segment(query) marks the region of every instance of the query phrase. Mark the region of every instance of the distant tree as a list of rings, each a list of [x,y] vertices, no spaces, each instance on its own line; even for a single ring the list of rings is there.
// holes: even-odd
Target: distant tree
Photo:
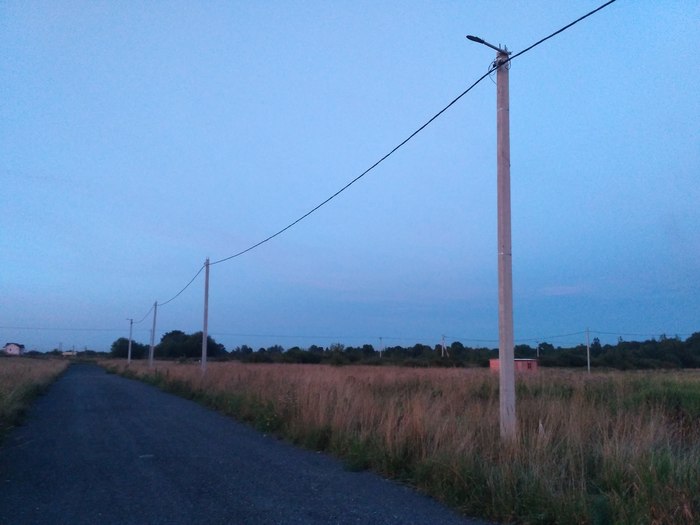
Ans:
[[[314,353],[307,351],[296,346],[287,350],[283,355],[283,362],[293,363],[314,364],[320,363],[322,359],[322,355],[318,353]]]
[[[372,344],[364,344],[362,347],[361,351],[364,358],[370,358],[374,356],[375,356],[376,352]]]
[[[156,356],[166,358],[201,358],[202,352],[202,339],[203,335],[202,331],[191,334],[187,334],[179,330],[174,330],[163,335],[159,344],[156,348]],[[211,336],[207,336],[207,357],[216,357],[225,355],[226,351],[224,345],[217,343]]]
[[[121,337],[112,343],[110,351],[110,355],[115,358],[122,358],[126,359],[128,355],[128,344],[129,342],[128,338]],[[148,349],[148,345],[142,344],[132,340],[132,351],[131,355],[132,359],[142,359],[147,355]]]
[[[374,365],[398,365],[414,367],[489,367],[489,359],[498,357],[498,349],[465,347],[462,343],[455,341],[449,347],[449,357],[441,357],[441,345],[431,346],[417,344],[406,348],[398,346],[384,348],[381,359],[372,345],[366,344],[359,347],[345,346],[339,343],[332,344],[326,349],[314,344],[306,349],[295,346],[285,351],[279,344],[255,351],[247,345],[238,346],[229,354],[229,358],[258,363],[326,363],[340,365],[351,363]],[[683,341],[678,337],[660,336],[658,340],[636,341],[625,341],[620,338],[616,344],[601,344],[598,338],[594,338],[590,346],[592,366],[621,369],[680,368],[700,367],[700,331]],[[556,347],[543,341],[536,349],[526,345],[516,345],[515,350],[516,357],[533,357],[539,350],[541,366],[570,367],[585,367],[587,362],[586,344],[582,344],[572,347]],[[157,349],[158,356],[173,358],[200,358],[202,332],[189,334],[176,330],[164,335]],[[208,355],[222,357],[226,355],[226,349],[210,337],[208,341]],[[121,338],[112,344],[112,356],[125,357],[128,340]],[[138,358],[146,355],[148,347],[134,342],[132,348],[133,357]]]
[[[538,344],[538,349],[541,357],[544,354],[550,353],[554,351],[554,347],[551,343],[543,342]]]
[[[343,352],[345,348],[346,347],[342,344],[338,343],[335,343],[330,345],[329,350],[331,352]]]
[[[225,356],[227,352],[224,345],[216,342],[211,336],[207,336],[207,357],[218,357]],[[189,336],[197,342],[198,350],[193,357],[201,357],[202,343],[202,338],[203,334],[201,331],[195,333]]]
[[[700,360],[700,332],[696,332],[686,339],[684,345],[689,352],[694,355]]]
[[[449,347],[449,353],[453,358],[463,360],[466,358],[466,350],[464,346],[461,342],[457,341],[453,341]]]
[[[406,357],[406,351],[402,346],[398,346],[385,347],[384,353],[386,357],[391,359],[398,360],[404,359]]]
[[[345,346],[339,343],[335,343],[330,345],[327,358],[331,364],[335,365],[339,365],[348,364],[349,360],[348,356],[344,354]]]
[[[283,361],[289,363],[302,363],[304,356],[307,352],[296,346],[289,349],[285,352],[283,357]]]
[[[164,334],[161,338],[160,342],[155,349],[155,353],[157,357],[172,358],[180,358],[189,357],[188,354],[192,353],[192,350],[188,335],[182,331],[178,330],[174,330]]]
[[[308,348],[308,352],[312,353],[313,354],[323,354],[324,352],[324,348],[321,347],[316,345],[312,345]]]
[[[354,363],[361,361],[362,357],[361,351],[359,348],[348,346],[343,349],[343,354],[344,352],[345,357],[349,362]]]
[[[274,363],[272,356],[273,354],[269,354],[266,349],[261,347],[258,351],[251,354],[246,357],[245,362],[256,363]]]
[[[422,358],[430,359],[435,353],[433,349],[430,346],[422,344],[415,344],[410,350],[410,355],[415,358],[424,357]]]
[[[536,349],[531,348],[528,344],[522,344],[520,345],[514,345],[514,356],[517,358],[532,358],[536,356]]]

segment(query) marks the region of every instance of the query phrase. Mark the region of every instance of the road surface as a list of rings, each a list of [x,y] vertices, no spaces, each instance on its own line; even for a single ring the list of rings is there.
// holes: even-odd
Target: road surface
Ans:
[[[189,401],[162,392],[146,384],[112,375],[93,365],[78,364],[73,366],[34,404],[24,425],[9,435],[0,449],[0,525],[59,524],[248,524],[402,524],[480,525],[486,522],[465,519],[427,497],[368,472],[347,472],[339,461],[323,454],[296,448]]]

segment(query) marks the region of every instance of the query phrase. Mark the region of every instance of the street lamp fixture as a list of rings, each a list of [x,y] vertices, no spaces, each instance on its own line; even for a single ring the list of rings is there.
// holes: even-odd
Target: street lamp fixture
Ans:
[[[505,48],[501,48],[493,45],[476,36],[471,35],[467,35],[466,38],[474,42],[482,44],[493,49],[499,53],[502,53],[508,55],[512,54]]]

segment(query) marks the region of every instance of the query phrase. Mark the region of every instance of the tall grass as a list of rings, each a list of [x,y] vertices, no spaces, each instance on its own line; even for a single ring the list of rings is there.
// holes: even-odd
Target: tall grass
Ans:
[[[203,377],[196,365],[158,363],[153,372],[140,365],[130,367],[128,373],[247,421],[263,431],[274,432],[304,446],[337,454],[345,459],[348,469],[370,468],[388,476],[404,480],[468,514],[500,520],[527,523],[700,523],[700,373],[585,373],[547,370],[517,378],[518,441],[504,446],[499,440],[497,376],[484,369],[421,369],[213,363]]]
[[[2,357],[0,361],[0,440],[14,426],[18,424],[32,400],[42,392],[59,374],[65,370],[68,365],[67,361],[51,359],[33,359],[21,357]]]

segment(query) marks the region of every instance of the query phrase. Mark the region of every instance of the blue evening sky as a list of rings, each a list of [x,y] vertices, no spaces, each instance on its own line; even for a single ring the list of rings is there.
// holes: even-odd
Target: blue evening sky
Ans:
[[[486,72],[496,53],[464,38],[469,33],[519,51],[603,3],[597,1],[352,1],[157,1],[151,2],[3,1],[0,5],[0,172],[3,205],[0,217],[0,345],[13,340],[44,352],[58,346],[107,350],[114,339],[128,335],[128,318],[142,319],[155,301],[165,302],[181,290],[209,257],[216,261],[253,245],[305,213],[369,167]],[[512,62],[510,76],[515,342],[584,343],[587,326],[604,342],[666,334],[685,336],[700,330],[700,77],[695,54],[700,32],[700,2],[621,0]],[[238,258],[211,267],[209,332],[227,347],[342,343],[346,345],[437,343],[442,336],[471,345],[497,346],[495,83],[488,78],[400,150],[333,201],[274,240]],[[172,329],[202,330],[203,278],[202,274],[175,300],[158,310],[157,337]],[[148,343],[151,317],[134,326],[135,340]]]

